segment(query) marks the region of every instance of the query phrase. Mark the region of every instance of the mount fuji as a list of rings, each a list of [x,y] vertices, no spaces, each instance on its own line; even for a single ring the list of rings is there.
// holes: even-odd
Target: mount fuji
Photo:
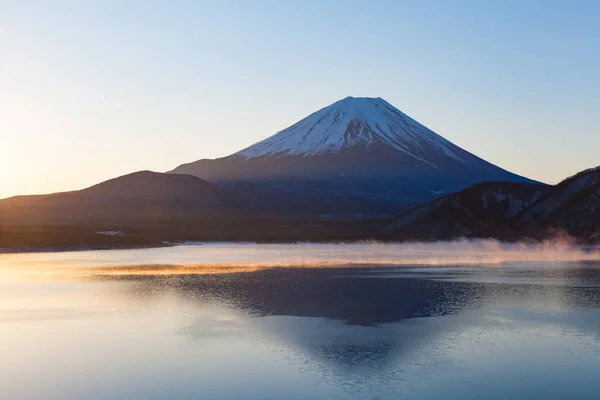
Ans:
[[[171,173],[190,174],[217,185],[230,189],[255,207],[302,214],[329,216],[382,217],[394,214],[413,205],[434,199],[442,194],[453,192],[482,181],[533,182],[528,179],[504,170],[462,149],[411,118],[381,98],[361,98],[347,97],[315,112],[291,126],[251,146],[229,156],[212,160],[205,159],[176,167]]]

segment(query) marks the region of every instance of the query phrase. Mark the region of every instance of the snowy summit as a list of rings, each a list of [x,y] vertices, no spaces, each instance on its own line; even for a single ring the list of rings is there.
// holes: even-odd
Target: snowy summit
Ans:
[[[369,147],[375,143],[384,144],[424,162],[431,163],[423,156],[424,144],[435,149],[456,160],[464,162],[455,145],[403,113],[382,98],[364,98],[347,97],[317,111],[284,130],[237,153],[246,158],[252,158],[266,156],[274,156],[278,157],[286,155],[311,156],[329,153],[334,153],[356,146]]]

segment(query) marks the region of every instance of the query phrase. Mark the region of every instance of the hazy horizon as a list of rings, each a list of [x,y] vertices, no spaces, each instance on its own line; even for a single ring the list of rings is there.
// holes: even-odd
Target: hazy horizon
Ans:
[[[548,3],[541,1],[483,3],[472,1],[414,3],[401,1],[284,3],[272,1],[242,1],[157,3],[104,1],[99,3],[7,1],[0,4],[0,131],[3,135],[0,150],[0,198],[80,189],[114,177],[141,170],[167,171],[182,163],[226,156],[284,129],[307,115],[344,97],[382,97],[397,108],[460,147],[507,170],[545,183],[555,183],[581,170],[598,165],[600,115],[596,111],[600,89],[600,28],[596,25],[600,4],[590,1]]]

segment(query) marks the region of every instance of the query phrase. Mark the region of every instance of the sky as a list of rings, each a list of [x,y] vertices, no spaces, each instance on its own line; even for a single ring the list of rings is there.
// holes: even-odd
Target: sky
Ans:
[[[0,5],[0,197],[78,189],[137,170],[167,171],[184,162],[229,155],[285,128],[314,111],[347,96],[382,97],[408,115],[463,148],[510,171],[548,183],[553,183],[600,162],[600,1],[519,0],[357,1],[352,0],[242,1],[1,0]]]

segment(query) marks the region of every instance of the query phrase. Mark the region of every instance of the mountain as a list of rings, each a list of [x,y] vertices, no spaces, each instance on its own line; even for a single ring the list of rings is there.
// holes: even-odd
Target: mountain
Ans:
[[[517,227],[531,233],[549,229],[564,232],[572,236],[600,240],[600,167],[596,167],[581,172],[564,180],[529,205],[518,217],[516,221]]]
[[[381,98],[358,98],[348,97],[320,110],[266,139],[227,157],[211,160],[204,159],[177,167],[171,173],[191,174],[223,187],[232,188],[240,196],[258,206],[302,214],[319,215],[340,215],[368,217],[386,216],[413,205],[433,199],[443,193],[453,192],[478,182],[496,180],[519,182],[532,182],[527,179],[497,167],[457,146],[409,117]]]
[[[600,167],[583,171],[553,186],[525,183],[497,182],[488,182],[474,185],[459,192],[443,196],[429,203],[415,207],[401,214],[388,226],[388,230],[394,238],[446,239],[464,236],[471,237],[516,238],[522,237],[542,238],[563,234],[583,240],[600,241]]]
[[[19,223],[19,224],[68,223],[88,221],[117,221],[122,224],[136,219],[143,221],[180,215],[205,215],[228,211],[230,200],[226,191],[202,180],[194,176],[167,174],[146,171],[142,171],[112,179],[82,190],[45,195],[21,196],[0,200],[0,224]]]
[[[362,239],[366,231],[375,232],[378,228],[380,221],[349,221],[277,218],[268,210],[255,209],[239,202],[230,192],[191,175],[166,174],[147,171],[142,171],[116,178],[82,190],[45,195],[12,197],[0,201],[0,252],[15,249],[64,248],[109,248],[120,246],[160,245],[166,242],[195,241],[252,241],[285,242],[319,240]]]
[[[514,235],[513,219],[537,199],[546,193],[548,186],[521,182],[485,182],[477,184],[458,192],[442,196],[437,199],[423,205],[417,206],[399,215],[387,229],[393,233],[396,238],[446,239],[458,237],[505,237]]]

